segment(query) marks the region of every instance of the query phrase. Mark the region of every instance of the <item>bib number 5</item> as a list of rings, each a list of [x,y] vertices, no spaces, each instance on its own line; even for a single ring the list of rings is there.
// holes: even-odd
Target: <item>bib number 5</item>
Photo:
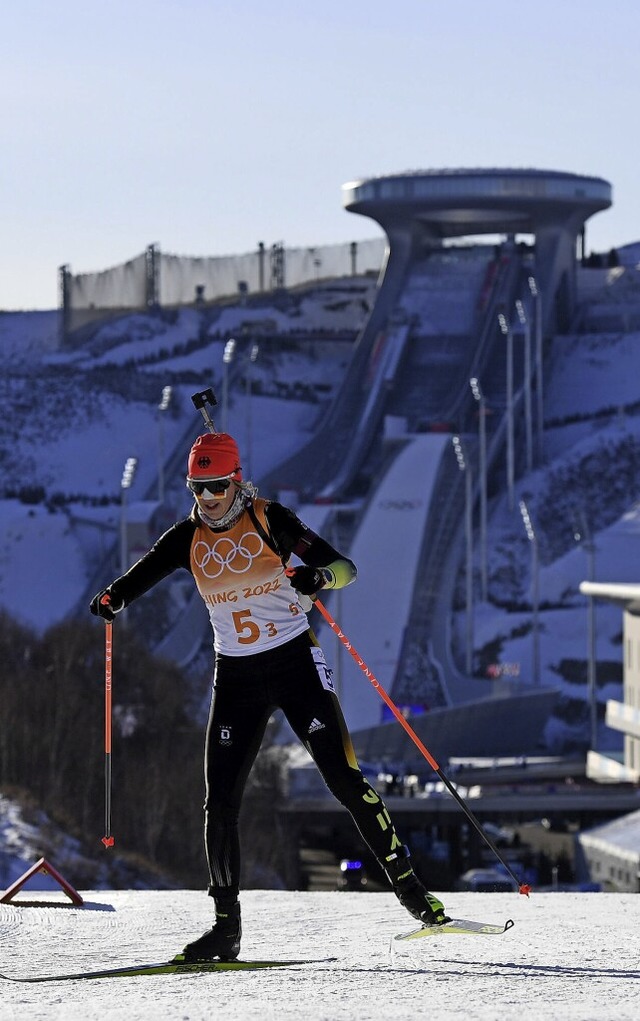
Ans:
[[[251,610],[233,611],[232,617],[235,629],[238,636],[238,643],[242,645],[249,645],[258,641],[260,637],[260,628],[251,617]],[[267,633],[269,637],[273,637],[278,632],[274,624],[269,622],[266,627]]]

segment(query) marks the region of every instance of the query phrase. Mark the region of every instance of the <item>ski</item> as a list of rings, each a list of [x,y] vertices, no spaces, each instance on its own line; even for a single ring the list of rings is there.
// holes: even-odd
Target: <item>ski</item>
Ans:
[[[275,968],[284,968],[312,964],[328,963],[337,958],[288,960],[228,961],[210,961],[196,962],[186,961],[181,954],[167,962],[110,969],[60,974],[18,977],[0,973],[0,978],[14,982],[30,983],[39,982],[58,982],[62,981],[154,975],[243,971],[248,971]]]
[[[451,919],[444,924],[426,925],[406,933],[396,935],[393,940],[400,941],[412,940],[428,936],[437,936],[451,934],[490,935],[499,935],[504,933],[514,926],[514,922],[509,919],[503,924],[486,923],[464,919]]]

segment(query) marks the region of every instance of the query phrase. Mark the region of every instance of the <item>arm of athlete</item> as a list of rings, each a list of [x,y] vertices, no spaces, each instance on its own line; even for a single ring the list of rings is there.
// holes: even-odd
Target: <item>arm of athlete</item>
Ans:
[[[323,589],[342,589],[356,580],[357,572],[355,564],[301,521],[291,510],[276,502],[272,502],[267,507],[265,512],[271,533],[277,545],[286,559],[293,554],[303,561],[303,565],[292,568],[288,572],[289,578],[294,588],[302,594],[311,596]]]
[[[191,517],[179,522],[162,535],[145,555],[140,559],[124,574],[94,596],[90,604],[90,609],[93,614],[113,621],[114,615],[180,567],[190,570],[190,549],[195,523]]]

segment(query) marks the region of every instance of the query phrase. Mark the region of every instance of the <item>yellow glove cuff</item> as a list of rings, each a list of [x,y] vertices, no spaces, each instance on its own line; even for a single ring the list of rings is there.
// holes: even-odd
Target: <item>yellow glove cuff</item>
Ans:
[[[354,566],[351,561],[344,559],[339,559],[320,569],[325,579],[324,589],[341,589],[352,583],[355,579],[356,575],[356,571]]]

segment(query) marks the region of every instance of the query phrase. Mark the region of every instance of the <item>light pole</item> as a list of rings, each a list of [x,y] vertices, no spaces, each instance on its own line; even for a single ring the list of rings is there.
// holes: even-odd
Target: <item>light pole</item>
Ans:
[[[235,352],[236,344],[235,339],[231,338],[225,344],[223,355],[223,382],[222,405],[222,432],[227,433],[229,394],[229,382],[228,378],[229,372],[229,366],[233,360]]]
[[[535,316],[535,360],[536,396],[537,412],[536,416],[537,424],[537,465],[543,464],[544,452],[544,395],[542,337],[543,337],[542,310],[541,294],[534,276],[528,276],[528,283],[530,292],[534,300]]]
[[[530,324],[522,301],[518,299],[516,303],[517,314],[524,331],[524,393],[525,415],[526,459],[527,472],[531,472],[533,467],[533,442],[532,417],[531,370],[531,349]]]
[[[539,686],[540,680],[539,626],[539,563],[538,542],[536,533],[525,502],[522,498],[519,503],[520,511],[527,536],[531,546],[532,601],[532,626],[533,658],[532,671],[534,684]]]
[[[472,518],[472,470],[468,459],[465,455],[465,450],[462,438],[454,434],[452,441],[459,470],[463,472],[465,477],[465,530],[466,552],[466,671],[468,676],[472,676],[473,668],[473,647],[474,639],[473,616],[473,541]]]
[[[513,336],[511,327],[504,313],[500,313],[498,317],[499,327],[506,340],[506,382],[507,444],[507,472],[508,506],[511,511],[514,505],[515,463],[514,422],[513,393]]]
[[[127,505],[127,492],[132,485],[136,470],[137,464],[137,458],[133,457],[128,457],[125,463],[121,480],[121,507],[120,530],[120,548],[121,574],[125,574],[128,569],[128,550],[127,517],[126,511]]]
[[[477,377],[471,377],[470,384],[472,394],[478,405],[479,454],[480,504],[481,592],[482,600],[486,601],[488,593],[487,540],[487,456],[486,433],[486,400]]]
[[[252,479],[252,401],[251,401],[253,386],[252,366],[254,365],[258,357],[259,351],[259,347],[258,343],[253,343],[247,358],[247,371],[245,384],[246,392],[247,436],[246,445],[246,450],[247,478]]]
[[[159,428],[158,435],[158,501],[163,504],[164,498],[164,414],[168,409],[170,405],[172,390],[171,386],[165,386],[162,391],[161,400],[158,406],[158,424]]]
[[[587,609],[587,648],[588,652],[587,667],[587,684],[589,707],[590,731],[590,750],[597,750],[597,693],[595,603],[593,596],[589,595]],[[574,534],[575,542],[581,542],[588,559],[588,581],[595,581],[595,544],[583,508],[579,514],[580,525]]]

